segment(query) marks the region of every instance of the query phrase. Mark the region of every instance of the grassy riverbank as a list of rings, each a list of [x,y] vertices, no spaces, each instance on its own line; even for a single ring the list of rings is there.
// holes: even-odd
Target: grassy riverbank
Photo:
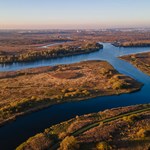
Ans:
[[[133,92],[141,88],[142,84],[129,77],[126,76],[119,73],[108,63],[104,61],[86,61],[82,62],[68,65],[60,65],[52,67],[43,67],[23,70],[19,71],[3,72],[0,73],[0,89],[1,87],[0,96],[0,123],[1,125],[9,121],[14,119],[18,116],[37,110],[47,107],[51,105],[71,101],[84,100],[90,98],[100,96],[117,94]]]
[[[129,55],[120,57],[120,58],[129,62],[142,71],[150,76],[150,52],[145,52],[147,53],[142,53]]]
[[[150,114],[150,107],[149,103],[144,105],[140,105],[124,107],[106,110],[101,112],[83,115],[84,116],[76,116],[76,118],[66,121],[48,128],[42,133],[37,134],[36,136],[32,137],[18,147],[17,150],[38,149],[42,150],[47,149],[55,150],[59,148],[61,150],[65,149],[68,150],[75,149],[84,150],[82,149],[91,150],[96,150],[123,149],[127,150],[131,148],[138,149],[147,149],[150,147],[149,143],[150,139],[150,118],[149,120]]]
[[[73,42],[60,44],[53,46],[45,48],[31,48],[27,50],[20,51],[16,53],[17,52],[10,52],[12,53],[6,52],[0,52],[0,63],[6,63],[23,62],[27,62],[39,60],[43,59],[47,59],[63,57],[68,56],[75,55],[97,51],[103,48],[103,45],[99,44],[100,43],[85,41],[87,42]]]
[[[150,47],[150,40],[140,40],[138,41],[130,41],[118,42],[114,42],[113,45],[119,47],[126,47],[124,48],[129,47]]]

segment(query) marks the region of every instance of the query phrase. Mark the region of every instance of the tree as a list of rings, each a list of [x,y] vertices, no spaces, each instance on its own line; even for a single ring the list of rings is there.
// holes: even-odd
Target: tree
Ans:
[[[110,145],[108,143],[104,142],[99,142],[101,143],[98,143],[96,147],[97,149],[98,150],[111,150],[112,149]]]
[[[74,136],[68,136],[60,143],[60,147],[59,150],[75,150],[79,149],[79,143],[78,145],[77,141]]]

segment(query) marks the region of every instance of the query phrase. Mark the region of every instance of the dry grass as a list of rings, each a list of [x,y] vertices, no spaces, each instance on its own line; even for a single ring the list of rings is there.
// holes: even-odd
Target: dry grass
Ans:
[[[146,150],[149,148],[150,134],[149,135],[150,127],[150,113],[148,110],[147,112],[143,112],[135,115],[139,117],[133,120],[133,122],[129,122],[121,118],[117,120],[107,123],[98,125],[100,126],[94,127],[76,136],[77,144],[80,145],[80,150],[84,149],[91,150],[91,149],[96,150],[99,148],[107,147],[107,149],[119,149],[128,150],[132,148],[133,149]],[[51,139],[50,140],[50,141],[56,139],[54,138],[61,139],[61,140],[66,138],[65,137],[71,136],[71,133],[83,127],[95,122],[95,121],[99,121],[103,118],[104,119],[129,112],[145,108],[149,108],[149,105],[138,105],[134,106],[131,106],[106,110],[101,112],[79,116],[68,121],[63,122],[59,124],[53,126],[47,129],[41,134],[46,135],[50,137],[56,137]],[[27,142],[23,143],[20,147],[25,150],[26,150],[28,146],[32,146],[34,144],[32,144],[29,139]],[[34,140],[35,138],[37,141],[37,146],[40,141],[40,143],[46,145],[41,140],[41,139],[36,136],[31,138]],[[46,146],[50,148],[50,145]],[[64,135],[62,139],[62,136],[59,135]]]
[[[119,46],[124,47],[149,47],[150,45],[150,40],[139,40],[137,41],[131,41],[121,42],[119,45]]]
[[[131,63],[139,69],[145,73],[149,75],[150,75],[150,52],[146,52],[148,53],[142,53],[130,55],[121,57],[121,59],[123,59],[130,62]]]
[[[82,62],[74,64],[68,65],[61,65],[53,67],[43,67],[35,69],[30,69],[7,73],[0,73],[0,89],[1,87],[0,94],[0,107],[1,113],[0,122],[4,122],[8,119],[14,116],[35,110],[45,107],[49,105],[60,103],[67,101],[79,100],[99,96],[117,94],[126,93],[134,91],[140,89],[141,84],[129,77],[119,74],[111,65],[104,61],[85,61],[87,62]],[[119,83],[116,87],[116,82]]]

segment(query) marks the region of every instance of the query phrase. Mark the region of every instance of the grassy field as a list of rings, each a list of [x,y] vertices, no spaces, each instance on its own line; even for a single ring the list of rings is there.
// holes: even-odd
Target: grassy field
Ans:
[[[0,123],[2,124],[8,121],[16,118],[16,116],[22,115],[51,105],[66,102],[68,101],[83,100],[94,97],[99,96],[118,94],[125,93],[133,92],[141,88],[142,84],[127,76],[123,75],[119,73],[108,63],[104,61],[86,61],[82,62],[68,65],[60,65],[52,67],[44,67],[7,72],[1,72],[0,75]]]
[[[41,149],[39,150],[47,149],[56,150],[54,149],[67,150],[71,150],[75,149],[84,150],[82,149],[90,150],[123,149],[127,150],[132,149],[142,149],[147,150],[150,146],[149,144],[150,140],[150,107],[149,103],[144,105],[138,105],[112,109],[96,113],[83,115],[84,116],[78,116],[72,119],[53,126],[47,129],[42,133],[37,134],[36,136],[32,137],[17,148],[17,150],[36,149]]]
[[[144,53],[134,54],[126,56],[122,56],[121,59],[123,59],[129,62],[142,71],[150,76],[150,52],[146,52],[148,53]]]

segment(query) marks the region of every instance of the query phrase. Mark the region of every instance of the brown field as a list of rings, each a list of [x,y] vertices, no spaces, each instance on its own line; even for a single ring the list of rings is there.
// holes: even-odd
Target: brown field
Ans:
[[[76,116],[76,118],[66,121],[48,128],[42,133],[40,133],[30,138],[25,142],[18,147],[17,150],[26,150],[30,149],[35,150],[40,150],[49,149],[53,150],[57,149],[62,150],[116,150],[129,150],[133,149],[140,150],[148,150],[150,147],[150,109],[149,111],[150,106],[148,103],[144,105],[140,105],[124,107],[117,108],[113,109],[109,109],[101,112],[83,115],[84,116]],[[115,118],[117,116],[122,116],[115,120],[111,120],[105,123],[100,120],[107,120]],[[138,112],[134,113],[135,111],[147,108],[147,110],[139,113]],[[95,124],[98,122],[100,123],[96,126],[92,126],[90,125]],[[127,116],[124,115],[130,112],[131,113]]]
[[[121,59],[123,59],[131,63],[139,69],[150,76],[150,52],[146,52],[148,53],[144,53],[134,54],[130,55],[121,57]]]
[[[60,65],[52,67],[44,67],[7,72],[1,72],[0,75],[0,122],[1,124],[7,121],[15,118],[16,116],[25,114],[25,113],[37,110],[50,105],[64,102],[68,101],[79,100],[85,99],[98,96],[117,94],[126,93],[132,92],[140,89],[142,84],[141,84],[133,79],[124,75],[120,74],[108,63],[104,61],[86,61],[82,62],[68,65]]]
[[[69,51],[69,55],[73,54],[77,54],[78,53],[71,51],[67,50],[74,49],[75,51],[80,50],[82,50],[78,47],[83,47],[82,52],[82,53],[86,53],[85,49],[85,45],[90,42],[92,43],[99,42],[109,42],[113,43],[118,42],[123,44],[127,46],[127,45],[134,46],[148,46],[150,43],[150,31],[145,32],[143,31],[119,31],[115,30],[97,31],[92,31],[81,30],[79,31],[75,30],[53,31],[35,31],[37,30],[29,32],[27,31],[8,31],[10,32],[2,31],[0,33],[0,63],[8,63],[24,61],[33,61],[41,59],[45,59],[49,58],[67,56]],[[58,43],[60,42],[68,42],[66,43],[65,43],[46,48],[39,48],[39,46],[47,45],[48,44]],[[61,56],[59,55],[61,52]]]

